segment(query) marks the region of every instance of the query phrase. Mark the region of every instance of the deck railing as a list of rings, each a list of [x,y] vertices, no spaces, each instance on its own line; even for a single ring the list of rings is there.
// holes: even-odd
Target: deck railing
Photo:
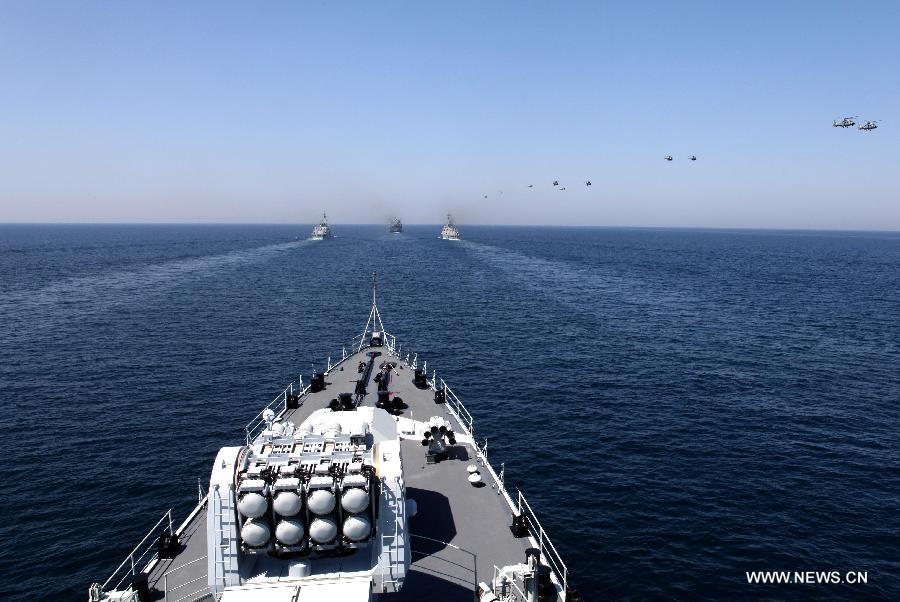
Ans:
[[[369,340],[373,334],[372,330],[367,332],[357,335],[351,339],[350,349],[355,353],[360,351],[367,346]],[[384,347],[390,352],[393,353],[397,350],[395,336],[385,331],[382,334]]]
[[[141,541],[126,557],[99,589],[104,592],[110,590],[110,584],[119,576],[111,590],[119,590],[127,578],[133,577],[144,569],[157,558],[157,543],[156,536],[160,533],[159,529],[161,525],[165,525],[170,534],[174,533],[172,518],[172,509],[169,509],[147,533]]]
[[[437,382],[436,374],[430,384],[434,390],[443,389],[445,393],[445,400],[447,407],[460,424],[466,430],[466,434],[474,437],[474,422],[472,416],[463,403],[442,378]]]
[[[386,348],[392,353],[395,351],[396,345],[396,340],[394,336],[386,332],[384,334],[384,343]]]
[[[479,446],[477,442],[473,440],[477,458],[488,472],[496,484],[498,494],[503,496],[510,511],[516,511],[517,506],[508,492],[505,487],[503,468],[500,475],[498,475],[488,460],[487,451],[487,440],[486,438],[483,446]]]
[[[472,437],[478,459],[485,468],[496,484],[497,490],[504,498],[511,512],[525,516],[530,536],[540,550],[543,561],[553,572],[556,581],[561,587],[563,600],[565,600],[568,582],[568,570],[559,553],[540,523],[530,505],[520,490],[516,489],[517,497],[515,501],[505,486],[504,477],[497,474],[487,457],[487,440],[482,447],[474,439],[474,419],[462,401],[442,378],[437,377],[436,371],[428,382],[432,390],[443,389],[445,396],[445,402],[449,411],[466,432]],[[414,354],[412,361],[417,366],[418,355]],[[402,346],[396,350],[398,355]]]
[[[435,373],[429,383],[432,389],[442,388],[445,392],[445,400],[449,411],[473,439],[474,448],[478,459],[495,482],[499,494],[503,495],[511,511],[520,515],[524,513],[529,529],[529,534],[534,540],[541,553],[541,557],[544,563],[551,568],[558,583],[562,590],[561,599],[565,600],[567,589],[567,569],[558,552],[541,525],[531,507],[520,490],[516,489],[518,501],[514,501],[505,486],[504,477],[497,474],[487,458],[487,439],[482,447],[475,441],[473,420],[471,415],[463,403],[442,378],[438,378]]]
[[[567,579],[567,568],[558,552],[541,525],[536,515],[520,490],[517,489],[518,497],[518,515],[525,515],[530,535],[536,542],[541,553],[541,561],[551,568],[557,578],[562,589],[563,601],[566,597],[568,584]]]
[[[443,377],[441,380],[441,386],[444,390],[444,398],[447,402],[447,406],[456,418],[457,421],[465,428],[469,435],[475,437],[475,422],[468,410],[462,401],[444,381]]]
[[[270,409],[278,416],[282,415],[287,409],[287,404],[288,396],[293,396],[295,391],[295,386],[292,381],[287,388],[278,395],[257,414],[245,427],[246,443],[249,445],[256,436],[262,430],[265,425],[264,413]],[[296,391],[299,396],[303,396],[309,387],[304,388],[301,375]]]

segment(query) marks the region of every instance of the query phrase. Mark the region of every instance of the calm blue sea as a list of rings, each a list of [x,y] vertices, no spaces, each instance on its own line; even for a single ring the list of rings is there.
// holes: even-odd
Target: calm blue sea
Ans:
[[[900,234],[694,230],[465,227],[459,244],[437,240],[438,227],[409,226],[401,237],[387,234],[386,227],[337,225],[334,241],[306,242],[309,226],[0,226],[0,380],[3,519],[0,523],[0,599],[86,599],[88,583],[104,579],[166,508],[183,517],[196,503],[197,478],[206,479],[218,447],[239,442],[244,424],[289,381],[319,365],[365,326],[371,270],[379,271],[379,302],[387,328],[448,380],[470,408],[495,465],[505,461],[508,481],[523,488],[562,553],[577,586],[589,599],[900,598]],[[868,571],[868,585],[748,586],[746,570]]]

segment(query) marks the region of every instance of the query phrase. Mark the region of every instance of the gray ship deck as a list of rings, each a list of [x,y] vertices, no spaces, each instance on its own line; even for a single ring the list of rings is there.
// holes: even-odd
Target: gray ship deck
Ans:
[[[407,496],[417,502],[417,514],[410,521],[412,540],[413,562],[401,593],[384,595],[386,599],[399,601],[428,599],[433,602],[471,600],[479,581],[490,582],[494,568],[525,561],[525,549],[531,546],[528,538],[515,539],[510,532],[511,512],[505,498],[485,467],[478,463],[485,485],[477,488],[468,482],[467,465],[476,463],[477,453],[470,443],[460,441],[447,459],[435,464],[426,464],[426,449],[418,440],[404,440],[401,445]],[[444,404],[434,403],[434,390],[417,388],[413,383],[414,369],[383,347],[366,349],[350,356],[327,374],[325,391],[304,395],[299,408],[286,411],[284,418],[298,425],[314,411],[325,407],[341,392],[353,392],[358,378],[357,364],[366,360],[368,351],[380,351],[383,356],[376,359],[375,368],[383,361],[397,362],[398,373],[392,379],[391,390],[401,397],[407,406],[399,415],[421,421],[439,415],[450,421],[456,433],[464,433],[463,429]],[[158,562],[150,572],[149,580],[154,600],[198,600],[206,593],[206,510],[205,506],[185,524],[181,536],[183,550],[175,559]],[[362,406],[374,406],[377,398],[376,385],[370,380]]]

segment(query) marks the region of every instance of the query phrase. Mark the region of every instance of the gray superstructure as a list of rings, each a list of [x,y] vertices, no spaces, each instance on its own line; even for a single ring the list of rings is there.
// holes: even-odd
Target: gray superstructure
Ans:
[[[418,355],[405,350],[384,328],[374,299],[364,331],[306,385],[302,379],[290,385],[251,420],[237,445],[222,448],[215,460],[207,490],[201,489],[198,505],[176,530],[168,512],[106,582],[91,587],[91,600],[138,600],[250,602],[257,601],[287,602],[381,600],[467,600],[576,601],[582,598],[568,587],[568,570],[520,491],[507,491],[502,466],[499,475],[487,460],[487,443],[476,442],[471,414],[446,383]]]

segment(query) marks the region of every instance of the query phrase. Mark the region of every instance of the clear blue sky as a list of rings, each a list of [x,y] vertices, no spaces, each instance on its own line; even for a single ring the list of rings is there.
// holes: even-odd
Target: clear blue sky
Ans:
[[[760,2],[375,2],[209,3],[8,1],[0,4],[0,221],[311,222],[326,207],[333,222],[380,222],[396,211],[409,223],[437,223],[448,209],[464,223],[899,229],[900,218],[900,3]],[[845,114],[884,120],[871,134],[831,128],[831,119]],[[568,188],[562,193],[548,184],[555,178]]]

